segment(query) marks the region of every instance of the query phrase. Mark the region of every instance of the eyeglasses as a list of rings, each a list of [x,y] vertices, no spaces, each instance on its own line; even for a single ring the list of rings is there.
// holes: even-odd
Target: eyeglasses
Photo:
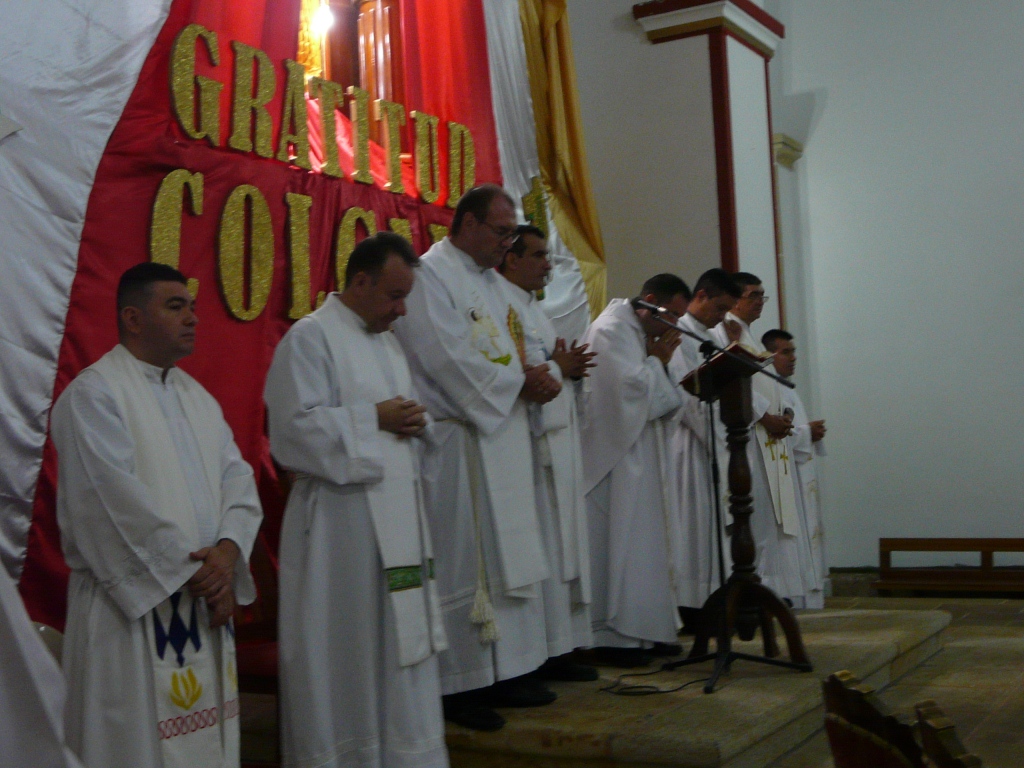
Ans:
[[[754,301],[766,301],[771,297],[763,293],[753,292],[741,298]]]
[[[514,229],[498,228],[486,221],[480,221],[481,224],[487,227],[498,237],[501,242],[509,242],[510,245],[518,240],[519,236]]]

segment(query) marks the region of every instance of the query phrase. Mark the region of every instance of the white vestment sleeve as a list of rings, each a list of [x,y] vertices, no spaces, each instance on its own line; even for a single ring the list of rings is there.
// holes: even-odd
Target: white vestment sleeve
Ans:
[[[801,464],[806,462],[813,457],[813,448],[809,425],[796,426],[789,437],[789,441],[794,454],[794,458],[797,463]]]
[[[365,402],[332,405],[332,392],[336,391],[330,356],[320,325],[314,319],[305,319],[298,322],[278,345],[268,374],[264,395],[268,416],[268,430],[272,456],[286,468],[340,485],[361,484],[382,480],[385,470],[375,403]]]
[[[685,393],[675,382],[671,381],[666,368],[658,358],[652,355],[645,358],[642,368],[638,371],[632,372],[638,386],[648,391],[648,411],[647,420],[652,421],[670,414],[681,405],[681,395]]]
[[[674,416],[683,428],[687,429],[703,446],[707,441],[707,409],[704,402],[680,386],[679,390],[682,400],[682,404]],[[669,365],[669,373],[672,378],[681,381],[692,371],[699,367],[701,360],[690,339],[684,337],[683,341],[674,353]],[[712,329],[711,334],[718,329]]]
[[[64,730],[65,683],[61,670],[32,625],[16,588],[4,569],[0,569],[0,744],[4,745],[0,757],[0,768],[80,768],[81,764],[65,744]]]
[[[88,569],[129,619],[138,619],[183,586],[202,564],[189,559],[189,546],[175,535],[176,528],[155,511],[148,488],[134,475],[134,444],[120,416],[114,397],[98,374],[78,377],[55,407],[50,428],[59,457],[60,471],[70,479],[60,487],[74,489],[75,499],[58,499],[58,511],[69,518],[61,528],[71,532],[64,543],[65,558],[72,569]]]
[[[413,289],[406,300],[407,315],[394,323],[394,329],[415,373],[417,369],[428,377],[431,385],[441,391],[448,406],[454,408],[455,413],[435,413],[438,403],[426,402],[436,418],[454,417],[472,423],[481,433],[490,434],[505,424],[523,386],[524,376],[518,366],[495,364],[472,346],[470,321],[457,311],[440,276],[431,265],[424,263],[418,271]],[[505,322],[503,315],[495,318],[495,322]]]
[[[221,520],[218,532],[218,539],[230,539],[238,546],[241,561],[236,566],[233,586],[237,603],[241,605],[251,604],[256,598],[255,586],[248,565],[250,557],[263,517],[252,468],[242,457],[229,427],[225,424],[225,438],[222,456],[221,491]]]
[[[681,425],[686,429],[691,432],[701,445],[707,444],[707,408],[705,402],[683,390],[683,403],[676,415]]]
[[[752,401],[753,423],[757,423],[768,411],[770,407],[770,401],[763,395],[756,391],[752,391]],[[763,374],[755,374],[755,376],[760,376]]]
[[[814,456],[814,447],[808,418],[802,402],[796,392],[791,390],[785,390],[783,394],[784,404],[794,409],[793,432],[788,439],[794,454],[795,461],[799,464],[806,463]]]

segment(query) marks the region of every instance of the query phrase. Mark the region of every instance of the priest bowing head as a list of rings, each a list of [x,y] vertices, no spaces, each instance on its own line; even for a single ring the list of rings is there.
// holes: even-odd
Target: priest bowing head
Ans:
[[[360,242],[352,253],[346,267],[345,288],[341,295],[342,302],[365,322],[370,333],[379,333],[389,330],[393,322],[406,314],[405,300],[412,289],[418,260],[410,244],[402,236],[392,233],[384,232]]]
[[[686,311],[708,329],[714,328],[725,319],[727,313],[733,309],[742,293],[742,289],[738,286],[731,275],[721,268],[712,268],[702,274],[695,285],[692,297]]]
[[[494,268],[500,264],[509,248],[517,238],[516,227],[516,213],[514,201],[506,191],[497,185],[485,184],[471,189],[460,198],[453,218],[449,239],[452,244],[467,254],[482,268]]]
[[[660,314],[661,320],[674,324],[684,315],[691,298],[690,290],[684,281],[675,275],[668,273],[662,273],[647,279],[641,288],[640,297],[644,302],[662,307],[665,311]],[[649,310],[640,307],[635,313],[648,336],[660,336],[668,326],[653,316]]]

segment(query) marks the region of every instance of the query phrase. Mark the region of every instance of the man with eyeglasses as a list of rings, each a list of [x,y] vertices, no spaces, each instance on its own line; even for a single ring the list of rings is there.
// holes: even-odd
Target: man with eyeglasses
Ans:
[[[550,575],[533,493],[534,480],[527,403],[548,403],[562,388],[545,367],[523,364],[509,321],[509,300],[495,269],[516,238],[516,212],[512,198],[497,185],[483,185],[466,192],[457,205],[449,235],[423,254],[418,278],[406,301],[407,315],[393,326],[408,358],[416,390],[435,423],[431,442],[423,449],[421,469],[426,511],[435,547],[436,578],[450,648],[439,656],[445,716],[450,720],[477,730],[497,730],[506,721],[492,708],[549,704],[557,696],[529,675],[547,660],[547,652],[541,582]]]
[[[759,373],[751,379],[755,422],[748,445],[748,458],[751,468],[753,507],[751,526],[757,548],[757,569],[764,582],[777,593],[795,603],[802,603],[806,590],[800,565],[810,555],[801,551],[806,542],[796,497],[795,473],[786,438],[792,433],[792,415],[786,414],[780,384]],[[751,325],[760,318],[767,299],[761,279],[747,271],[731,275],[734,282],[741,286],[742,294],[724,320],[713,331],[716,342],[723,346],[735,340],[754,354],[767,356],[764,346],[751,332]],[[729,489],[722,487],[723,498],[727,498]],[[724,452],[719,464],[726,466]]]

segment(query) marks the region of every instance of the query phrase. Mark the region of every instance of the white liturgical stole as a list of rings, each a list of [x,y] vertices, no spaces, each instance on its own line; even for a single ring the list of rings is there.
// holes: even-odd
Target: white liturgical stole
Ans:
[[[771,494],[771,499],[776,520],[786,535],[797,536],[800,531],[800,520],[796,497],[795,462],[787,439],[777,440],[769,435],[762,425],[756,424],[751,436],[758,440]],[[752,391],[764,397],[768,402],[767,413],[780,417],[784,415],[781,387],[777,382],[761,374],[756,374],[751,378]],[[742,334],[738,342],[752,353],[763,356],[766,350],[753,336],[748,325],[733,314],[728,312],[727,319],[740,323]]]
[[[384,469],[383,479],[363,485],[396,619],[400,665],[406,666],[414,664],[447,647],[433,572],[432,549],[412,440],[381,429],[378,434]],[[343,397],[354,402],[378,403],[395,397],[412,398],[412,382],[406,359],[393,333],[370,333],[360,318],[335,295],[311,315],[323,328]]]
[[[533,586],[547,577],[548,573],[533,494],[533,474],[531,442],[526,404],[518,398],[509,416],[499,428],[489,435],[469,426],[476,439],[488,496],[493,513],[493,522],[505,593],[525,597],[537,594]],[[508,299],[502,290],[483,292],[479,281],[470,279],[455,247],[446,239],[443,243],[447,246],[436,251],[436,258],[446,262],[445,275],[460,284],[448,287],[457,311],[470,321],[473,347],[494,364],[522,370],[522,364],[507,325]]]
[[[154,674],[157,721],[154,725],[159,735],[165,768],[218,768],[239,764],[239,732],[237,722],[226,728],[227,721],[238,716],[238,696],[233,631],[229,626],[210,630],[205,603],[194,602],[185,588],[168,597],[143,618]],[[156,511],[193,550],[202,546],[192,499],[171,432],[143,370],[145,365],[119,344],[92,366],[108,383],[134,443],[135,474],[148,488]],[[190,376],[176,367],[166,371],[166,382],[174,388],[195,438],[218,518],[221,505],[222,414],[217,402]],[[219,666],[212,648],[215,633],[221,649]]]

